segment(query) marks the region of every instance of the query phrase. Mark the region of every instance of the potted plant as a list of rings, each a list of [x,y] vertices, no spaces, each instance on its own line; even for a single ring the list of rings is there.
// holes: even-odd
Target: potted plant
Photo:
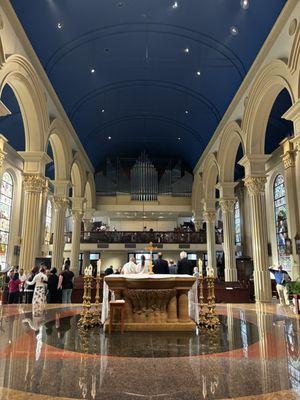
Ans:
[[[300,311],[300,279],[296,279],[298,280],[290,282],[288,284],[288,289],[290,294],[292,294],[293,298],[293,302],[299,315]]]

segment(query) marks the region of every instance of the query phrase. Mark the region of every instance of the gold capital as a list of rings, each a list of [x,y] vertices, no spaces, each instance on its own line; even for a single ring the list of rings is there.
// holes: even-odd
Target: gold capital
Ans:
[[[41,176],[37,175],[25,175],[24,178],[23,185],[24,183],[24,188],[25,192],[33,192],[40,193],[42,192],[45,185],[45,178]]]
[[[283,164],[285,169],[292,168],[290,167],[295,167],[295,163],[294,154],[292,151],[287,151],[282,157]]]
[[[220,199],[219,203],[223,213],[233,212],[235,203],[235,200],[233,199]]]
[[[206,222],[215,222],[216,218],[216,211],[212,210],[206,210],[208,211],[204,211],[203,216]]]

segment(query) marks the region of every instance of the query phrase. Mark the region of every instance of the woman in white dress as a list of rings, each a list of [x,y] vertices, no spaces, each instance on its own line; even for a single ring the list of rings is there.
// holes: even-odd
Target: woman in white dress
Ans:
[[[137,266],[137,270],[139,274],[147,274],[149,272],[148,269],[148,265],[146,265],[146,259],[144,255],[141,256],[141,261]]]
[[[32,302],[33,306],[44,305],[46,304],[46,286],[48,279],[47,275],[45,273],[45,268],[41,267],[38,274],[35,275],[32,281],[26,281],[27,286],[28,285],[34,285],[35,283],[35,288]]]

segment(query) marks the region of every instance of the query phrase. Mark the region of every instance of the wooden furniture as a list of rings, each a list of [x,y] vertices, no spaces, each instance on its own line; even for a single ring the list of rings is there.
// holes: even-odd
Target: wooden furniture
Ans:
[[[195,281],[195,277],[187,275],[143,275],[109,275],[104,279],[110,290],[114,291],[116,299],[125,299],[125,331],[193,331],[196,327],[195,322],[190,319],[188,312],[188,292]],[[108,328],[105,325],[104,329]]]
[[[114,314],[115,310],[119,309],[120,311],[120,326],[121,334],[123,334],[124,330],[124,326],[125,306],[125,301],[119,300],[121,301],[110,301],[109,306],[110,304],[110,309],[109,328],[109,333],[110,335],[113,327],[114,319]]]
[[[253,270],[254,272],[253,260],[249,257],[243,256],[245,257],[240,257],[236,258],[237,275],[239,283],[240,282],[244,282],[244,283],[248,282],[252,277],[253,279]]]

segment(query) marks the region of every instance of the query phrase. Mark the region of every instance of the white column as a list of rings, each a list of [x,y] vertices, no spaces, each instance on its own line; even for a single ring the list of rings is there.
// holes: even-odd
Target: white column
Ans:
[[[249,193],[250,201],[250,208],[252,227],[253,258],[254,264],[254,276],[255,298],[257,302],[270,302],[272,297],[271,292],[270,274],[268,270],[268,266],[267,233],[267,221],[265,195],[265,184],[267,180],[265,176],[256,177],[247,176],[244,181]]]
[[[300,267],[299,256],[296,252],[296,248],[294,239],[297,234],[299,230],[299,217],[297,199],[297,184],[295,170],[295,153],[292,149],[292,143],[287,139],[281,143],[283,147],[284,153],[282,157],[284,168],[285,187],[286,193],[287,209],[288,231],[288,235],[292,242],[292,252],[291,256],[292,266],[292,277],[295,281],[300,275]]]
[[[216,211],[211,209],[207,209],[209,210],[205,210],[203,215],[206,222],[206,226],[207,246],[207,251],[208,263],[207,267],[210,267],[214,269],[214,273],[216,277],[217,275],[216,255],[215,242],[215,227],[216,215]]]
[[[223,215],[223,224],[224,246],[225,270],[225,281],[237,281],[237,274],[235,252],[235,244],[234,221],[234,211],[235,199],[220,199],[219,203],[221,207]]]
[[[71,269],[77,274],[79,273],[78,262],[79,254],[80,250],[81,230],[81,225],[83,214],[83,205],[86,199],[79,197],[71,197],[72,205],[72,212],[73,228],[72,233],[71,256]]]
[[[29,272],[34,267],[38,249],[39,239],[36,234],[39,233],[40,225],[40,207],[42,191],[45,184],[45,178],[37,175],[25,175],[23,184],[24,188],[24,202],[23,219],[22,232],[20,256],[19,264],[21,268],[23,268],[25,272]]]
[[[46,215],[46,211],[48,196],[48,183],[47,179],[45,179],[45,183],[42,192],[40,206],[40,213],[41,215],[40,219],[39,238],[40,242],[39,243],[38,254],[42,256],[42,246],[44,245],[45,239],[45,227]]]
[[[63,266],[63,255],[65,244],[64,231],[64,227],[66,211],[70,200],[66,197],[60,196],[54,196],[53,202],[54,206],[53,238],[52,261],[52,267],[59,269]]]
[[[84,230],[84,238],[85,240],[89,239],[91,230],[92,230],[93,224],[93,218],[95,210],[93,209],[85,209],[83,218]]]

